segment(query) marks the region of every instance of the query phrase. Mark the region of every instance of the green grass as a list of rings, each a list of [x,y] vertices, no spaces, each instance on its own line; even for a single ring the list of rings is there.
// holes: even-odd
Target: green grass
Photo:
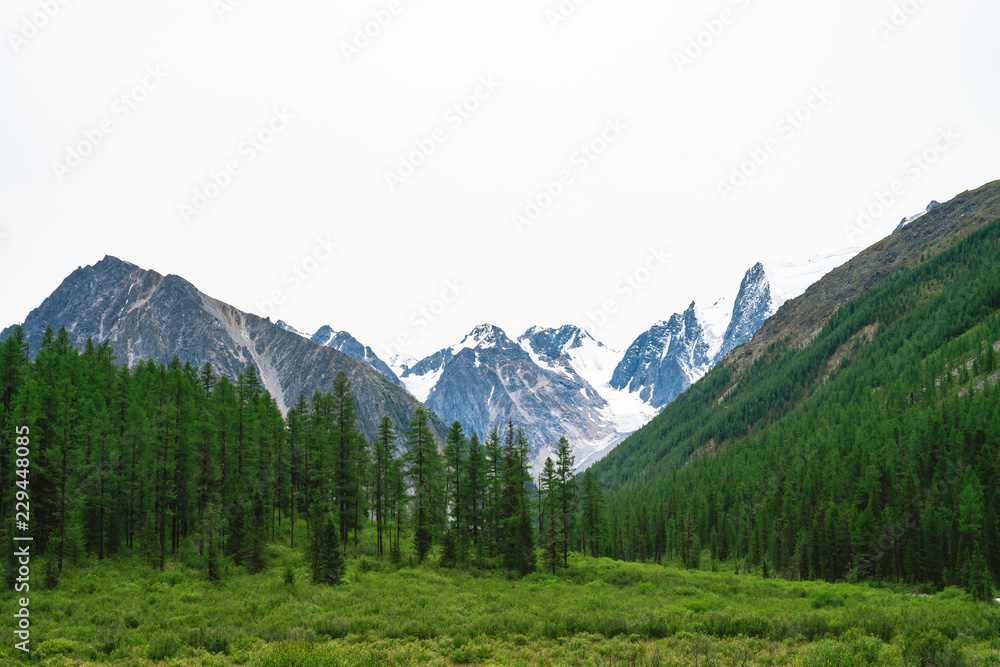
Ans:
[[[33,663],[49,665],[246,665],[257,667],[352,665],[901,665],[1000,665],[1000,605],[977,604],[957,588],[930,597],[870,586],[786,581],[578,557],[560,575],[533,574],[518,582],[493,571],[440,569],[433,561],[421,567],[396,569],[387,562],[367,556],[349,559],[347,583],[334,589],[311,584],[300,551],[273,544],[268,550],[268,567],[262,575],[248,575],[240,568],[230,567],[223,581],[209,584],[203,571],[175,560],[163,574],[132,559],[89,560],[67,569],[56,590],[32,592]],[[19,656],[8,639],[0,649],[0,664],[17,664]],[[5,617],[12,618],[15,600],[7,593],[2,604]]]

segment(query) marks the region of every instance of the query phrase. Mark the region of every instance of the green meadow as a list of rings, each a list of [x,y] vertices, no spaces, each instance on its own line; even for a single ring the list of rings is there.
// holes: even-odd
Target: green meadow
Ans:
[[[84,559],[67,566],[55,589],[31,591],[32,651],[29,657],[14,649],[10,634],[0,649],[0,664],[315,667],[343,665],[582,665],[662,666],[763,665],[1000,665],[1000,604],[977,603],[960,588],[936,592],[896,585],[795,582],[734,573],[716,562],[717,572],[571,556],[570,568],[513,580],[498,570],[441,568],[435,553],[417,568],[405,551],[399,567],[373,556],[374,546],[364,539],[356,553],[349,554],[346,582],[338,586],[313,585],[302,550],[280,544],[268,546],[265,572],[253,575],[229,565],[221,581],[209,582],[196,552],[183,547],[161,572],[136,558]],[[9,593],[4,596],[3,613],[12,619],[16,603]]]

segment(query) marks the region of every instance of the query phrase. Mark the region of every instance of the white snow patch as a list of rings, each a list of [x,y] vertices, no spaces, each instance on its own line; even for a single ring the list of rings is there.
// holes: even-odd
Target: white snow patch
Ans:
[[[702,307],[696,302],[695,310],[697,318],[703,328],[705,341],[709,344],[708,356],[710,359],[714,358],[723,345],[725,333],[732,319],[733,311],[733,304],[727,297],[717,299],[711,306]]]
[[[426,403],[430,393],[436,385],[443,372],[443,367],[422,375],[409,374],[405,378],[398,374],[406,389],[410,393],[422,403]]]
[[[770,315],[774,313],[787,301],[801,295],[811,286],[832,270],[846,263],[860,252],[863,248],[854,247],[816,256],[804,263],[762,261],[771,289],[772,306]]]

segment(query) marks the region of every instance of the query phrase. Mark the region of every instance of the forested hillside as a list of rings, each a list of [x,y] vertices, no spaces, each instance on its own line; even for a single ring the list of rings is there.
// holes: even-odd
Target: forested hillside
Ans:
[[[306,545],[315,581],[338,583],[349,544],[356,549],[361,531],[377,533],[377,554],[400,562],[402,534],[410,535],[418,563],[436,546],[443,545],[444,562],[495,565],[523,574],[535,570],[535,519],[549,568],[567,560],[575,508],[572,455],[565,439],[560,443],[558,461],[541,470],[540,487],[531,484],[528,440],[509,422],[503,437],[495,427],[482,443],[476,433],[468,438],[456,421],[442,444],[435,438],[429,413],[418,407],[405,433],[397,433],[386,414],[371,441],[359,430],[359,408],[347,375],[338,373],[331,393],[300,397],[285,418],[251,366],[232,381],[216,375],[210,363],[198,369],[175,358],[168,364],[144,361],[131,368],[118,364],[110,345],[87,342],[81,352],[71,345],[67,331],[47,329],[34,356],[22,329],[16,328],[0,347],[0,480],[5,582],[12,587],[16,569],[11,549],[15,502],[29,502],[33,554],[45,557],[46,580],[55,585],[67,559],[75,563],[88,556],[137,555],[162,570],[168,558],[183,553],[201,562],[210,580],[218,579],[228,563],[243,566],[252,573],[264,569],[264,551],[286,521],[289,546]],[[308,522],[296,532],[296,519]]]
[[[735,373],[736,353],[592,469],[609,494],[607,532],[600,536],[604,552],[630,561],[678,555],[687,566],[698,567],[703,548],[713,561],[736,561],[736,571],[775,572],[790,579],[823,578],[830,580],[873,577],[965,587],[985,599],[1000,574],[998,511],[1000,504],[1000,359],[1000,221],[994,221],[942,254],[901,270],[838,309],[811,341],[800,347],[779,339],[744,373]]]

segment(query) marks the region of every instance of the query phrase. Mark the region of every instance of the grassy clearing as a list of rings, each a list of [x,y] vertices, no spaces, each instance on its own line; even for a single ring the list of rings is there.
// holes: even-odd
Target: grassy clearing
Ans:
[[[32,593],[34,663],[48,665],[142,665],[287,667],[341,665],[886,665],[1000,665],[1000,605],[976,603],[958,588],[931,596],[861,585],[796,582],[578,557],[557,576],[535,574],[517,582],[492,571],[440,569],[433,563],[417,568],[397,568],[366,555],[351,559],[347,583],[334,589],[311,584],[299,551],[271,545],[266,572],[252,576],[232,567],[223,581],[210,584],[201,570],[174,560],[163,574],[132,559],[92,561],[67,570],[57,589]],[[8,640],[0,649],[0,664],[13,664],[23,659]],[[15,602],[9,593],[3,598],[3,613],[11,619]],[[286,583],[289,567],[295,581]]]

